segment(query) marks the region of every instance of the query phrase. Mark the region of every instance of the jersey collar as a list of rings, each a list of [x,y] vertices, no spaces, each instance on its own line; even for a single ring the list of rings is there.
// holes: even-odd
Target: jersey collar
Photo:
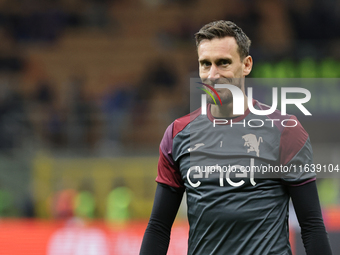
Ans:
[[[238,122],[244,119],[250,112],[250,111],[249,107],[248,107],[244,114],[237,117],[235,118],[231,118],[233,119],[233,123]],[[212,122],[215,120],[213,119],[222,119],[220,118],[214,118],[214,117],[211,113],[211,104],[208,104],[207,111],[207,115],[208,119]],[[254,98],[252,102],[253,104],[254,107],[257,101]],[[229,122],[224,125],[228,125],[231,123]]]

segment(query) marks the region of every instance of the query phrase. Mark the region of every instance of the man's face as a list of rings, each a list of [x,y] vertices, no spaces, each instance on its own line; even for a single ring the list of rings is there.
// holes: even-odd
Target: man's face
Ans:
[[[246,56],[242,61],[238,52],[238,46],[234,37],[225,37],[223,38],[217,38],[210,40],[202,40],[198,47],[199,72],[202,82],[209,85],[214,86],[214,84],[230,84],[238,86],[243,90],[243,78],[250,73],[252,65],[252,60],[250,56]],[[222,104],[227,104],[232,102],[232,97],[231,92],[227,89],[216,89],[222,101]],[[213,100],[209,97],[207,97],[209,103],[213,103]]]

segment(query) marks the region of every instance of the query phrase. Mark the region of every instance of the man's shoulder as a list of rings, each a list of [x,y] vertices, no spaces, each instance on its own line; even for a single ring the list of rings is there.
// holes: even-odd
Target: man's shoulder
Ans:
[[[280,110],[276,109],[275,111],[267,115],[265,115],[266,118],[272,120],[274,124],[278,129],[281,133],[287,128],[285,127],[293,127],[298,126],[302,128],[301,124],[298,120],[296,116],[291,114],[287,114],[283,115]],[[259,108],[259,110],[267,110],[271,108],[272,107],[256,100],[255,101],[255,106]]]
[[[198,109],[184,116],[177,119],[170,124],[167,128],[160,144],[160,149],[166,154],[171,154],[173,149],[172,149],[174,142],[174,138],[188,126],[188,124],[198,117],[201,113],[201,108]],[[178,139],[176,144],[178,144],[182,142],[188,139]]]
[[[173,121],[169,127],[172,126],[172,136],[173,138],[179,133],[185,129],[185,127],[187,127],[189,123],[196,119],[201,113],[201,108],[199,108],[194,111],[186,115],[176,119],[177,120]]]
[[[290,114],[282,115],[281,111],[277,109],[274,112],[267,115],[265,116],[271,119],[280,119],[278,120],[288,119],[292,117],[292,116],[296,117],[295,116]],[[268,105],[258,101],[259,100],[255,100],[255,106],[256,106],[261,110],[267,110],[271,108],[272,107]]]

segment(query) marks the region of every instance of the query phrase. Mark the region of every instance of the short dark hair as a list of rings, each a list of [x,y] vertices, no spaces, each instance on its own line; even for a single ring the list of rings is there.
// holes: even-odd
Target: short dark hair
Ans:
[[[197,48],[201,41],[205,39],[211,40],[215,38],[234,37],[238,46],[238,52],[242,60],[249,55],[249,50],[251,43],[250,39],[247,36],[236,24],[230,21],[220,20],[218,21],[210,22],[202,27],[195,35],[196,43]]]

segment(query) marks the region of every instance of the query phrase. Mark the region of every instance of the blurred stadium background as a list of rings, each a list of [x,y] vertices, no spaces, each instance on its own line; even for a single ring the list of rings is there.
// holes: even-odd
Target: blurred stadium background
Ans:
[[[340,1],[332,0],[217,0],[213,1],[187,0],[0,0],[0,254],[8,255],[27,254],[83,254],[119,255],[137,254],[152,206],[158,155],[158,146],[166,127],[175,119],[189,112],[189,89],[190,77],[197,77],[197,57],[193,34],[204,24],[213,20],[224,19],[235,21],[252,39],[251,54],[255,60],[252,78],[335,78],[333,83],[322,87],[315,83],[310,89],[315,103],[312,110],[313,118],[300,120],[311,137],[316,163],[339,165],[340,145],[340,99],[340,86],[336,79],[340,77]],[[335,255],[340,253],[340,183],[335,173],[334,178],[317,180],[325,221]],[[186,254],[186,241],[188,229],[184,207],[182,206],[173,231],[169,254]],[[296,255],[304,254],[296,222],[292,216],[291,225],[291,239]]]

